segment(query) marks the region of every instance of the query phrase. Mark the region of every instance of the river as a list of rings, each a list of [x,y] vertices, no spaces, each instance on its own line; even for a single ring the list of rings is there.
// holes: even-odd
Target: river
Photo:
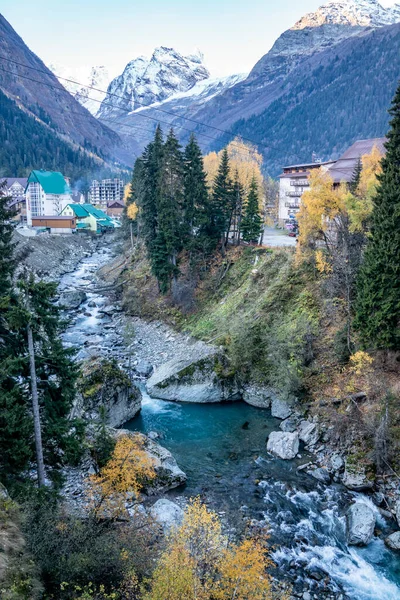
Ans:
[[[306,453],[294,461],[283,461],[270,457],[266,451],[266,438],[271,431],[279,429],[279,421],[271,417],[269,411],[252,407],[242,402],[204,405],[174,403],[150,398],[142,385],[143,401],[141,413],[124,427],[146,433],[156,430],[161,436],[160,443],[169,449],[189,478],[184,489],[173,490],[167,495],[172,499],[201,495],[220,515],[227,527],[239,529],[251,520],[269,528],[277,574],[281,573],[293,583],[294,593],[308,589],[309,598],[348,598],[354,600],[400,600],[400,557],[386,548],[381,537],[377,537],[365,548],[347,547],[344,514],[352,497],[357,497],[371,506],[377,515],[377,529],[390,532],[390,527],[368,497],[349,492],[339,485],[324,486],[303,472],[297,471],[297,465],[308,460]],[[114,357],[121,363],[127,364],[119,328],[124,317],[118,311],[110,316],[101,312],[108,300],[106,296],[89,290],[86,300],[79,309],[69,313],[71,321],[63,336],[64,344],[78,347],[78,358],[83,359],[95,352]],[[106,247],[95,255],[82,260],[74,272],[63,276],[59,287],[60,291],[78,287],[92,289],[97,285],[96,270],[110,260],[113,251]]]

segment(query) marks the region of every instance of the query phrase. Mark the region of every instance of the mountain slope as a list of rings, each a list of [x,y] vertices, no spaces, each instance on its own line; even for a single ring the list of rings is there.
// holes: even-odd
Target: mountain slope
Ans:
[[[87,109],[92,115],[96,115],[102,102],[106,96],[106,92],[99,91],[89,88],[96,88],[99,90],[106,90],[110,82],[110,77],[105,66],[97,66],[91,67],[65,68],[58,64],[50,64],[49,68],[54,73],[61,83],[79,103]],[[70,81],[80,82],[76,84]]]
[[[238,121],[231,129],[237,134],[254,139],[265,145],[262,149],[268,172],[276,176],[283,165],[310,161],[313,150],[323,159],[336,158],[357,139],[361,139],[384,136],[387,132],[389,116],[387,112],[398,83],[400,72],[400,23],[371,31],[367,35],[351,38],[315,57],[311,57],[295,70],[286,81],[286,91],[264,111],[252,117]],[[220,138],[216,146],[222,146],[226,140]]]
[[[125,110],[134,110],[144,105],[148,105],[165,100],[177,92],[184,92],[190,89],[198,82],[209,77],[209,73],[202,63],[202,56],[198,55],[185,57],[172,48],[158,47],[154,52],[149,61],[144,57],[137,58],[128,63],[123,73],[112,81],[107,90],[108,95],[98,111],[98,118],[112,118],[127,114]]]
[[[2,15],[0,15],[0,90],[10,98],[17,101],[30,112],[37,115],[41,118],[45,117],[56,133],[64,135],[65,139],[104,157],[117,157],[122,159],[127,155],[118,135],[96,119],[67,92],[54,75],[44,64],[26,45]],[[32,68],[18,65],[9,61],[9,59]]]

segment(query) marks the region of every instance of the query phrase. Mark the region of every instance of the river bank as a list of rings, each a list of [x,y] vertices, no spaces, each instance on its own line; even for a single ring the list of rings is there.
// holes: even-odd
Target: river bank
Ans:
[[[280,430],[281,421],[272,417],[269,410],[255,408],[241,402],[211,405],[184,404],[153,399],[148,396],[143,386],[146,378],[141,369],[144,364],[156,368],[174,357],[197,357],[198,342],[160,322],[150,322],[125,316],[115,292],[100,293],[101,283],[96,271],[112,259],[113,249],[103,247],[94,255],[85,258],[74,272],[64,276],[60,283],[60,292],[76,287],[87,288],[86,298],[79,307],[70,311],[71,322],[64,334],[64,344],[79,346],[79,359],[84,359],[99,353],[108,358],[115,358],[141,386],[143,396],[141,413],[125,426],[130,430],[159,436],[160,443],[172,452],[178,464],[188,475],[186,486],[169,492],[166,497],[183,506],[190,496],[199,495],[222,516],[227,529],[265,528],[269,530],[279,573],[293,585],[293,598],[350,598],[356,600],[394,600],[400,597],[400,589],[397,583],[400,579],[399,562],[395,554],[386,549],[381,538],[377,537],[365,548],[348,547],[346,534],[346,512],[353,500],[367,504],[376,516],[378,528],[386,532],[391,531],[391,524],[367,497],[357,492],[351,492],[334,482],[329,485],[317,480],[298,467],[314,461],[314,457],[300,449],[300,458],[284,462],[267,453],[266,440],[270,432]]]

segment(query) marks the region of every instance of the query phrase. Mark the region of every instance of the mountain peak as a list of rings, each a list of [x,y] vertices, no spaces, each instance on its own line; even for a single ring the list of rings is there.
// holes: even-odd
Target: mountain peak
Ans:
[[[385,8],[376,0],[331,0],[319,8],[313,13],[308,13],[297,22],[292,29],[297,30],[312,27],[318,27],[322,25],[340,25],[370,27],[379,27],[400,22],[400,5],[396,4],[391,7]]]

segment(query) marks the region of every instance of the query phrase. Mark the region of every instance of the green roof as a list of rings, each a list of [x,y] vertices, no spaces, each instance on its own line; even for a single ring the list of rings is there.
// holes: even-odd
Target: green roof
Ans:
[[[84,204],[82,205],[88,213],[95,217],[98,222],[99,223],[103,226],[114,227],[114,223],[113,222],[106,213],[105,213],[91,204]]]
[[[55,172],[40,170],[33,170],[30,174],[28,179],[27,186],[32,182],[38,182],[41,186],[46,194],[66,194],[71,193],[71,190],[63,176],[60,172]]]
[[[72,209],[76,217],[80,218],[84,218],[89,216],[89,212],[80,204],[71,203],[67,205],[67,206]]]
[[[90,228],[90,225],[87,223],[82,222],[78,222],[76,225],[76,228],[82,229],[86,228]]]

